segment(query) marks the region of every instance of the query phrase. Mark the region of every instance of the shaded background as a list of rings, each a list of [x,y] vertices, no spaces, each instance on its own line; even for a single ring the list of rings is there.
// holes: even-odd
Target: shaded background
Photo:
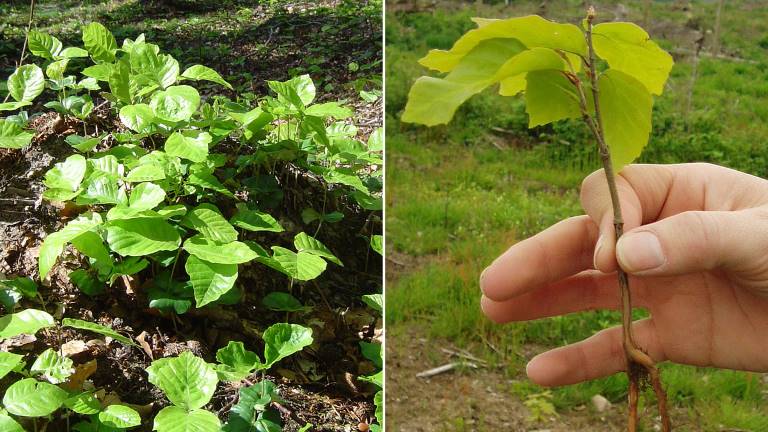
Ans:
[[[597,311],[499,327],[480,314],[477,281],[480,271],[510,245],[566,217],[582,213],[577,197],[582,178],[600,167],[595,143],[579,119],[529,130],[521,98],[502,98],[490,90],[474,97],[459,110],[451,125],[430,128],[399,123],[412,81],[428,72],[416,62],[432,48],[448,49],[461,34],[474,27],[469,17],[502,18],[536,13],[560,22],[579,23],[585,14],[586,2],[573,0],[513,1],[448,1],[388,0],[386,26],[387,210],[387,422],[390,431],[458,431],[577,430],[612,431],[625,429],[626,377],[622,374],[587,383],[548,390],[535,386],[526,379],[523,366],[535,353],[583,339],[601,329],[618,324],[618,312]],[[651,141],[639,161],[658,163],[709,161],[764,177],[768,176],[768,4],[762,1],[732,0],[719,1],[631,0],[619,2],[595,1],[599,21],[624,20],[636,22],[676,58],[666,92],[655,101]],[[767,375],[665,364],[661,368],[677,431],[768,431],[768,379]],[[459,360],[475,363],[427,380],[415,377],[418,372]],[[654,430],[655,404],[650,391],[641,403],[642,430]],[[615,404],[598,412],[590,398],[599,394]]]

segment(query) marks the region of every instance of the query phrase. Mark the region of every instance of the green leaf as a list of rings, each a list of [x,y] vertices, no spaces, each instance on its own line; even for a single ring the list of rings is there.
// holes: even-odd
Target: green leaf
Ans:
[[[204,203],[188,212],[181,222],[182,225],[196,230],[202,234],[207,239],[219,243],[229,243],[237,240],[238,234],[234,228],[221,214],[218,208],[211,204]]]
[[[165,250],[170,251],[176,250],[180,243],[180,236],[174,227],[163,221],[153,218],[135,218],[137,219],[117,220],[110,221],[106,224],[107,232],[107,242],[112,250],[122,256],[142,256]]]
[[[17,423],[13,418],[4,413],[5,412],[0,411],[0,429],[4,432],[25,432],[22,426]]]
[[[109,63],[115,61],[115,54],[117,50],[117,43],[112,33],[101,24],[94,22],[82,28],[82,38],[85,48],[90,54],[94,61],[98,63],[105,62]]]
[[[361,349],[361,351],[364,357],[369,360],[372,361],[377,368],[382,368],[383,364],[382,345],[379,343],[370,343],[362,341],[359,342]]]
[[[175,122],[185,121],[189,120],[198,108],[200,104],[200,96],[196,89],[192,87],[183,85],[168,87],[168,90],[156,92],[151,98],[150,105],[156,116],[166,121]]]
[[[65,407],[79,414],[88,415],[98,414],[101,410],[101,403],[89,392],[83,392],[68,398],[64,403]]]
[[[73,155],[68,157],[65,161],[55,164],[53,168],[46,173],[45,178],[43,182],[46,187],[50,189],[60,189],[69,192],[74,192],[78,190],[82,182],[87,168],[86,159],[81,155]]]
[[[358,377],[359,380],[369,382],[379,387],[379,388],[383,388],[383,373],[384,372],[380,371],[377,373],[372,375],[366,376],[362,376]]]
[[[314,99],[316,94],[316,90],[313,82],[310,76],[305,74],[283,82],[273,81],[266,81],[269,87],[278,94],[278,100],[284,103],[289,103],[299,110],[303,110],[305,106],[310,104]]]
[[[235,196],[211,173],[203,171],[192,171],[187,180],[189,184],[201,187],[201,188],[213,190],[226,196],[231,197]]]
[[[12,289],[17,291],[27,298],[31,298],[36,296],[38,291],[37,285],[31,278],[27,277],[17,277],[12,279],[0,280],[0,288]]]
[[[37,65],[31,64],[27,64],[19,67],[8,79],[7,84],[8,90],[11,95],[16,101],[21,102],[26,101],[31,102],[42,93],[45,87],[45,79],[43,75],[43,71]]]
[[[370,240],[370,244],[372,249],[378,253],[378,254],[383,256],[383,236],[381,235],[373,235]]]
[[[229,416],[229,421],[227,425],[227,432],[266,432],[266,429],[260,428],[257,413],[267,410],[272,401],[281,402],[277,389],[274,383],[268,380],[262,380],[251,386],[241,388],[239,392],[239,401],[231,410]]]
[[[98,418],[101,423],[110,428],[125,429],[141,425],[141,418],[138,412],[129,407],[121,405],[110,405],[98,414]]]
[[[227,346],[218,350],[216,356],[217,361],[221,364],[216,367],[220,379],[227,381],[238,381],[247,377],[255,368],[257,364],[261,364],[261,361],[257,354],[246,349],[243,343],[239,341],[230,341]]]
[[[109,81],[109,77],[111,76],[112,72],[115,67],[113,64],[102,63],[85,68],[82,72],[83,75],[87,77],[93,78],[99,81]]]
[[[350,108],[342,106],[337,102],[326,102],[328,103],[316,104],[308,107],[305,112],[306,115],[315,116],[323,118],[328,117],[332,117],[336,119],[344,119],[352,116],[353,112]]]
[[[127,205],[127,197],[125,191],[125,187],[117,184],[117,175],[110,174],[101,170],[95,169],[93,173],[88,176],[84,182],[85,190],[80,193],[77,197],[77,203],[82,205],[91,204],[102,204]]]
[[[375,394],[374,399],[374,403],[376,407],[375,414],[376,418],[379,423],[383,423],[384,419],[384,391],[380,390]]]
[[[135,105],[127,105],[121,108],[119,114],[120,120],[125,126],[138,133],[148,133],[152,131],[155,120],[155,115],[151,107],[146,104],[137,104]]]
[[[62,43],[55,37],[33,30],[28,33],[28,47],[31,53],[37,56],[50,60],[52,60],[59,55],[63,47]]]
[[[220,421],[216,415],[208,411],[201,409],[197,409],[189,411],[175,406],[169,406],[161,410],[156,416],[154,420],[153,430],[159,432],[219,432],[221,429]]]
[[[238,212],[229,220],[232,224],[243,229],[256,232],[261,231],[278,232],[282,232],[285,230],[276,219],[267,213],[249,209],[244,205],[240,204],[237,206]]]
[[[50,327],[54,325],[53,317],[47,312],[33,309],[27,309],[14,314],[10,314],[0,317],[0,339],[10,338],[22,334],[27,334],[34,335],[39,329]]]
[[[165,150],[167,154],[196,162],[204,162],[209,154],[209,145],[212,141],[212,137],[208,132],[204,132],[197,130],[187,130],[180,132],[175,132],[169,136],[165,143]]]
[[[384,147],[384,127],[379,127],[373,131],[369,137],[367,143],[368,150],[371,152],[383,151]]]
[[[105,284],[102,282],[95,276],[83,269],[78,269],[71,272],[69,276],[70,281],[81,291],[87,295],[92,296],[98,295],[104,292]]]
[[[154,208],[165,200],[166,194],[162,187],[150,182],[145,182],[135,186],[131,192],[129,202],[130,207],[137,210],[149,210]]]
[[[277,246],[272,246],[273,254],[272,258],[266,259],[261,258],[258,260],[274,268],[295,279],[305,281],[314,279],[323,273],[327,265],[325,260],[315,254],[308,252],[302,252],[296,253],[290,250]]]
[[[132,346],[138,346],[137,344],[127,337],[122,335],[110,328],[99,324],[72,318],[64,318],[62,321],[62,326],[74,328],[93,332],[105,336],[109,337],[120,342],[125,345]]]
[[[0,119],[0,148],[19,149],[29,145],[34,135],[33,133],[25,132],[21,126],[18,123],[10,121],[6,119]]]
[[[67,58],[67,59],[88,57],[88,52],[82,48],[76,47],[69,47],[64,49],[59,53],[59,57]]]
[[[272,292],[265,296],[262,300],[263,305],[269,309],[275,311],[293,312],[297,311],[301,311],[305,309],[301,302],[289,293],[279,292]]]
[[[607,62],[611,69],[625,73],[642,83],[650,93],[659,95],[663,92],[664,86],[674,63],[673,58],[656,44],[643,29],[632,23],[622,22],[600,23],[593,27],[593,42],[596,54]]]
[[[114,97],[124,104],[130,104],[133,102],[132,97],[132,91],[131,82],[131,73],[130,66],[127,59],[122,58],[111,68],[108,80],[110,91]]]
[[[379,312],[383,312],[383,296],[380,294],[372,294],[370,295],[363,295],[362,298],[363,302],[373,309]]]
[[[265,344],[265,348],[264,352],[265,362],[264,368],[268,369],[278,361],[300,351],[305,347],[311,345],[313,341],[311,329],[297,324],[279,323],[271,326],[264,332],[263,337]]]
[[[65,141],[70,145],[76,149],[81,152],[89,152],[93,150],[102,140],[106,135],[102,134],[102,135],[95,137],[87,137],[76,135],[70,135],[66,137]]]
[[[431,50],[428,55],[419,61],[423,66],[443,72],[452,71],[473,49],[484,41],[491,39],[499,39],[516,40],[528,48],[540,47],[553,49],[557,49],[586,57],[587,53],[586,43],[582,32],[577,26],[570,24],[563,24],[552,22],[535,15],[497,20],[483,20],[483,25],[464,34],[453,46],[449,51],[439,50]]]
[[[20,102],[12,102],[0,103],[0,111],[13,111],[23,107],[32,105],[32,103],[28,101],[22,101]],[[0,120],[0,123],[4,122],[6,120]],[[4,145],[0,142],[0,148]],[[15,148],[13,147],[4,147],[7,148]],[[20,125],[18,129],[21,129]],[[0,138],[2,138],[2,135],[0,135]],[[15,124],[17,123],[9,122]]]
[[[323,244],[319,241],[303,232],[301,232],[294,237],[294,245],[298,252],[308,252],[326,259],[338,265],[343,266],[342,262]]]
[[[4,377],[22,363],[24,356],[3,351],[0,351],[0,379]]]
[[[213,367],[202,359],[195,356],[187,350],[178,357],[155,360],[147,369],[150,382],[160,388],[174,405],[189,411],[202,407],[209,402],[216,388],[218,381],[216,373]]]
[[[489,86],[498,80],[496,74],[509,58],[525,50],[525,46],[513,39],[488,39],[479,43],[460,61],[444,79],[424,76],[418,79],[410,90],[406,107],[401,121],[422,124],[429,126],[448,123],[452,118],[458,107],[471,97]]]
[[[604,134],[606,143],[610,148],[613,167],[617,173],[626,165],[630,163],[639,156],[643,149],[647,145],[650,132],[653,101],[648,89],[640,82],[631,76],[617,70],[609,69],[600,76],[598,82],[601,113]]]
[[[177,204],[175,205],[171,205],[163,207],[157,210],[158,214],[167,219],[179,216],[184,216],[188,211],[186,206],[182,204]]]
[[[68,393],[64,390],[54,385],[43,382],[39,382],[32,378],[27,378],[16,382],[7,389],[3,398],[3,405],[8,412],[14,415],[25,417],[41,417],[49,415],[58,409],[68,397]]]
[[[147,163],[136,167],[133,169],[126,175],[125,180],[129,182],[140,182],[161,180],[166,179],[165,172],[161,166],[155,164]]]
[[[234,88],[215,71],[208,67],[200,65],[194,65],[185,70],[182,74],[182,77],[194,80],[204,80],[213,82],[224,86],[231,90]]]
[[[66,381],[68,377],[74,373],[73,362],[72,360],[59,354],[56,350],[49,348],[40,354],[30,368],[31,375],[42,375],[45,379],[53,384],[58,384]]]
[[[527,74],[527,85],[525,93],[526,103],[526,111],[529,116],[529,128],[568,118],[578,118],[582,115],[579,102],[579,97],[575,86],[558,71],[550,70],[532,71]]]
[[[237,241],[221,244],[207,239],[203,236],[199,234],[186,240],[183,245],[184,250],[202,260],[220,264],[241,264],[255,259],[258,256],[244,243]]]
[[[238,276],[238,269],[237,264],[227,264],[215,263],[203,260],[192,254],[187,260],[185,268],[190,278],[190,282],[193,288],[197,307],[199,308],[219,299],[223,295],[231,290]]]
[[[85,232],[93,229],[102,223],[102,219],[98,213],[88,213],[80,216],[68,224],[61,230],[47,236],[40,247],[38,263],[39,261],[39,267],[40,279],[44,280],[57,259],[63,251],[65,245],[73,239]]]

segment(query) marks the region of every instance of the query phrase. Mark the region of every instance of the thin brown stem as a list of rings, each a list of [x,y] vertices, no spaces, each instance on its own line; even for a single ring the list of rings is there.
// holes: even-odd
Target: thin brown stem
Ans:
[[[28,43],[29,33],[30,32],[34,16],[35,4],[35,0],[30,0],[30,12],[26,31],[22,49],[19,60],[16,65],[16,69],[22,65],[24,61]],[[10,96],[10,91],[3,101],[3,103],[7,102]]]

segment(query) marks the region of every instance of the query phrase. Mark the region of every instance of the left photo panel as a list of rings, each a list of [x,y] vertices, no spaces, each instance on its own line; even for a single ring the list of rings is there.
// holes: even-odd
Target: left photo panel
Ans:
[[[382,0],[88,0],[13,0],[0,3],[0,432],[139,431],[180,432],[383,431],[383,199]]]

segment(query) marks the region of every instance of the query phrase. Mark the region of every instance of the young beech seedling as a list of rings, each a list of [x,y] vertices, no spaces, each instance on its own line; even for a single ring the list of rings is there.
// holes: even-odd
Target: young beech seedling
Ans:
[[[530,128],[569,118],[582,118],[596,139],[612,201],[616,239],[623,234],[623,221],[614,175],[637,157],[647,143],[651,127],[653,95],[661,95],[673,63],[672,57],[651,40],[646,32],[635,24],[624,22],[594,24],[595,12],[591,6],[581,26],[556,23],[537,16],[530,16],[506,19],[474,19],[478,27],[466,33],[448,50],[433,50],[419,62],[428,68],[447,74],[443,77],[422,76],[412,87],[402,120],[429,126],[448,123],[458,107],[472,96],[497,83],[502,97],[524,93]],[[652,359],[636,344],[632,334],[630,293],[627,275],[618,268],[623,334],[623,344],[628,364],[629,386],[629,408],[628,431],[636,431],[639,382],[645,373],[649,376],[657,397],[663,432],[671,429],[659,373]]]

